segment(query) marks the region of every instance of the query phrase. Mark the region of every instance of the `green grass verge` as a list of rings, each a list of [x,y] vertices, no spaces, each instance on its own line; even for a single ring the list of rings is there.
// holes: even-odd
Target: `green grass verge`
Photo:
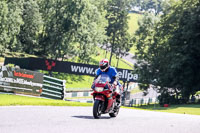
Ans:
[[[71,90],[75,91],[75,89],[78,90],[90,90],[92,84],[94,79],[94,77],[89,76],[85,75],[81,75],[81,76],[74,75],[71,74],[70,78],[67,79],[65,80],[67,80],[66,85],[67,91],[71,91]],[[71,78],[73,76],[75,77],[73,78]]]
[[[89,76],[85,75],[76,75],[72,74],[58,73],[54,72],[53,75],[53,77],[60,79],[66,80],[66,91],[79,91],[88,90],[92,89],[90,88],[93,82],[94,78],[94,77]]]
[[[12,106],[23,105],[27,105],[44,106],[92,106],[92,103],[88,103],[72,102],[60,100],[45,99],[41,98],[33,97],[22,96],[14,95],[0,94],[0,106]]]
[[[155,105],[147,105],[132,107],[125,107],[123,108],[136,109],[151,111],[166,112],[171,113],[186,114],[196,115],[200,115],[200,104],[191,104],[175,105],[171,105],[168,107],[159,107],[161,106],[157,104]]]

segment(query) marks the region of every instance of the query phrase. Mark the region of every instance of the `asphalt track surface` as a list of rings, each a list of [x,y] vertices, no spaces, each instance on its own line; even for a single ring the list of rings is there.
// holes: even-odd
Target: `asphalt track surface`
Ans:
[[[121,108],[119,115],[115,118],[111,118],[107,115],[103,115],[101,119],[93,119],[92,112],[92,107],[64,107],[42,106],[15,106],[11,107],[0,107],[0,133],[113,133],[175,133],[200,133],[200,116],[191,115],[183,114],[178,114],[166,113],[150,111],[137,110],[127,109]]]

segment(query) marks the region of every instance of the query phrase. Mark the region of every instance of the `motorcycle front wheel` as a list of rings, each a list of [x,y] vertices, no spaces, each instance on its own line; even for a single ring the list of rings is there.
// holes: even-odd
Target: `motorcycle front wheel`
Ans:
[[[102,101],[98,100],[95,100],[93,107],[93,115],[95,119],[99,119],[101,116],[102,110],[101,112],[102,108]]]
[[[115,108],[113,113],[109,113],[110,117],[116,117],[118,115],[120,107],[117,107],[116,110]]]

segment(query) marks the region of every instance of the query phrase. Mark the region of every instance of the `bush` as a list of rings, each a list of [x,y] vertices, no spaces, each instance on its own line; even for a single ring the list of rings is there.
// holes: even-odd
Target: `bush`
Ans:
[[[167,92],[163,92],[165,93],[160,93],[162,94],[158,96],[158,98],[160,106],[163,106],[165,104],[176,104],[177,103],[174,95],[171,95]]]

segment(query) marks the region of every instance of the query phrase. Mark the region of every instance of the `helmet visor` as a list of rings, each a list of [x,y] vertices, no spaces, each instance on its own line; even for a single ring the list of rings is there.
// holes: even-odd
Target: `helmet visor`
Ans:
[[[104,65],[100,66],[101,71],[102,70],[106,69],[107,66],[102,66]]]

